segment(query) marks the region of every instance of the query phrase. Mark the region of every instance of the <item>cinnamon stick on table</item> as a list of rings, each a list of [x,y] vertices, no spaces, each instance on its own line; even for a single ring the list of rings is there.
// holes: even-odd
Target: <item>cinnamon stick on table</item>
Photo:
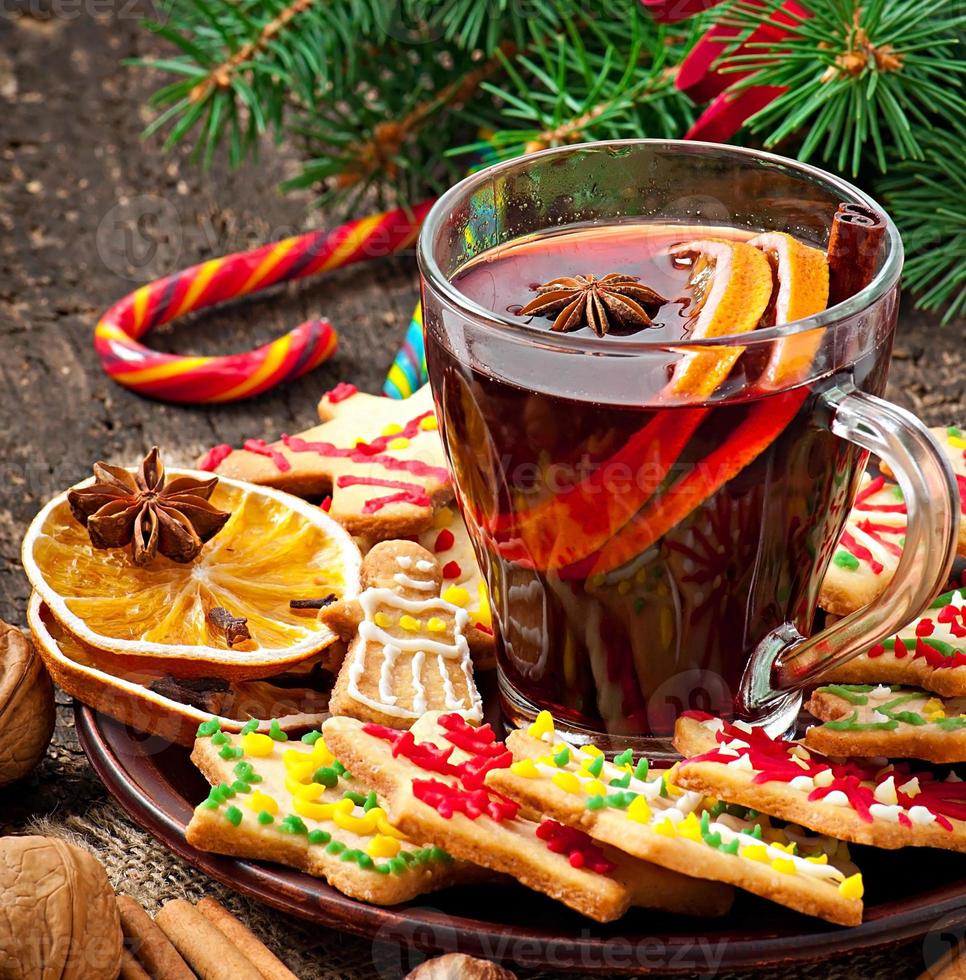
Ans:
[[[838,304],[868,285],[875,276],[878,256],[886,228],[884,217],[874,210],[859,204],[844,203],[839,205],[833,219],[827,251],[829,267],[829,307]]]
[[[152,980],[151,976],[137,959],[133,956],[129,950],[125,948],[122,952],[121,967],[119,975],[119,980]]]
[[[150,977],[166,980],[195,980],[195,976],[164,933],[137,901],[127,895],[118,895],[117,902],[126,948]],[[134,973],[125,974],[122,969],[122,977],[134,977]]]
[[[187,962],[202,980],[264,980],[261,973],[227,937],[186,900],[176,899],[166,903],[157,914],[155,920]]]
[[[220,930],[225,936],[258,970],[265,980],[299,980],[243,923],[214,899],[207,897],[197,903],[196,908],[206,919]]]

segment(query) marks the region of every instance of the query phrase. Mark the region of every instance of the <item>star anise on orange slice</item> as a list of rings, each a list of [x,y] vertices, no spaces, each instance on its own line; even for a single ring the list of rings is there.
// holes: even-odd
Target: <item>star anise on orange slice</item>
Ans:
[[[176,562],[185,563],[192,561],[200,552],[204,544],[222,528],[231,515],[215,507],[208,501],[218,482],[217,476],[203,481],[183,474],[167,482],[158,447],[153,447],[135,473],[100,461],[93,466],[95,482],[87,486],[75,488],[68,493],[68,503],[75,518],[87,529],[92,546],[101,549],[121,548],[130,544],[133,563],[139,567],[150,563],[158,553]]]
[[[612,324],[627,329],[636,330],[652,325],[651,315],[667,300],[650,287],[641,283],[638,277],[624,274],[611,273],[599,278],[591,274],[555,278],[537,287],[537,296],[519,311],[520,316],[555,316],[551,331],[570,332],[588,325],[600,338],[606,335]]]

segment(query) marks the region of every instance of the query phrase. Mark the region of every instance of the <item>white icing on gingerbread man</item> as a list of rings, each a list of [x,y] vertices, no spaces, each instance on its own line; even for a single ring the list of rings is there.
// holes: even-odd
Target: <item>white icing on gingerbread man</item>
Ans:
[[[397,727],[407,727],[427,710],[455,711],[471,722],[482,720],[481,700],[473,679],[469,646],[464,633],[470,621],[466,611],[439,597],[443,577],[439,564],[423,547],[409,541],[389,541],[376,545],[363,560],[362,577],[365,588],[356,601],[335,604],[322,610],[319,617],[345,638],[354,634],[330,700],[330,712]]]

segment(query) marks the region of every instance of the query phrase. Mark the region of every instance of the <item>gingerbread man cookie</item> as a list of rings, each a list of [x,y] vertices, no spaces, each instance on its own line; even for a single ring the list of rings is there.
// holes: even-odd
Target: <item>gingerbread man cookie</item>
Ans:
[[[348,896],[381,905],[394,904],[468,878],[479,878],[475,869],[454,860],[438,846],[418,846],[390,822],[377,795],[362,788],[330,751],[317,730],[292,742],[274,721],[267,734],[256,731],[255,720],[238,733],[224,732],[217,717],[200,726],[191,758],[212,786],[209,796],[198,805],[186,830],[186,841],[201,850],[286,864],[320,877]]]
[[[354,386],[343,384],[327,393],[319,403],[320,425],[272,443],[249,439],[238,451],[227,445],[213,447],[199,463],[200,468],[258,484],[276,487],[303,496],[331,495],[329,514],[352,533],[376,540],[419,533],[431,525],[435,506],[452,498],[452,488],[428,385],[404,401],[362,394]]]
[[[823,674],[822,679],[835,682],[914,685],[947,697],[966,696],[966,590],[955,589],[939,596],[923,614],[891,638]]]
[[[511,732],[506,741],[515,761],[509,768],[497,768],[487,774],[486,784],[531,809],[537,810],[568,826],[583,828],[598,843],[608,844],[644,860],[700,878],[733,884],[780,904],[842,924],[857,924],[862,918],[862,880],[840,841],[805,833],[801,828],[774,826],[770,820],[738,806],[728,806],[693,791],[683,791],[674,784],[674,770],[654,771],[643,757],[635,762],[629,749],[610,762],[592,745],[578,748],[557,738],[550,713],[542,712],[528,729]]]
[[[676,781],[682,787],[765,812],[838,839],[892,849],[908,846],[925,846],[966,852],[966,785],[952,772],[944,779],[930,769],[903,762],[885,766],[871,759],[828,760],[813,754],[805,745],[771,738],[762,730],[740,722],[730,723],[699,712],[688,712],[678,718],[673,745],[686,757],[677,770]]]
[[[821,587],[819,605],[828,612],[838,615],[846,615],[868,604],[883,591],[892,579],[901,556],[907,525],[906,505],[900,487],[881,476],[873,478],[865,475]]]
[[[347,762],[355,776],[387,797],[391,818],[407,833],[439,842],[448,852],[504,874],[575,909],[590,918],[603,922],[616,920],[632,904],[695,915],[720,915],[731,906],[731,890],[721,885],[704,882],[635,859],[591,840],[585,832],[548,819],[525,819],[518,804],[483,784],[487,774],[512,763],[512,756],[487,725],[475,729],[458,715],[429,713],[408,733],[347,718],[331,718],[322,726],[328,746]]]
[[[827,755],[924,759],[936,763],[966,762],[966,697],[941,698],[918,689],[893,685],[831,685],[818,687],[808,700],[807,709],[825,724],[811,727],[805,734],[805,745]]]
[[[474,722],[482,720],[482,705],[473,677],[472,662],[465,632],[469,619],[465,610],[439,597],[444,575],[436,558],[419,545],[409,541],[384,541],[372,548],[363,560],[361,571],[363,590],[356,600],[334,603],[319,612],[320,619],[345,639],[352,637],[329,702],[330,712],[404,728],[428,710],[453,711]]]

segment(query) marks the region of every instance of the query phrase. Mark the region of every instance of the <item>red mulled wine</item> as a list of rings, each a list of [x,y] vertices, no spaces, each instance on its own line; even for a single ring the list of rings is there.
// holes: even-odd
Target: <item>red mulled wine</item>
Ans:
[[[762,344],[712,351],[710,367],[730,356],[719,383],[698,396],[672,387],[693,325],[697,305],[709,298],[696,289],[694,262],[671,255],[670,247],[694,239],[748,240],[746,231],[627,223],[566,230],[510,243],[485,252],[458,271],[451,281],[467,299],[496,314],[514,316],[536,295],[534,289],[554,278],[619,273],[636,277],[667,300],[648,309],[653,324],[629,331],[619,324],[600,340],[588,326],[567,336],[583,348],[578,354],[555,350],[550,318],[522,319],[513,339],[498,325],[489,340],[447,341],[461,332],[439,319],[459,313],[427,308],[427,359],[463,511],[492,593],[505,707],[540,705],[574,728],[625,736],[667,736],[682,708],[730,715],[749,652],[771,630],[788,621],[807,634],[812,626],[819,584],[845,517],[861,461],[861,452],[815,424],[815,397],[839,380],[833,365],[823,373],[818,348]],[[849,375],[860,390],[882,393],[891,339],[891,324],[849,364]],[[799,370],[775,382],[775,357],[799,356]],[[623,348],[635,357],[599,356],[599,367],[589,371],[587,357]]]

